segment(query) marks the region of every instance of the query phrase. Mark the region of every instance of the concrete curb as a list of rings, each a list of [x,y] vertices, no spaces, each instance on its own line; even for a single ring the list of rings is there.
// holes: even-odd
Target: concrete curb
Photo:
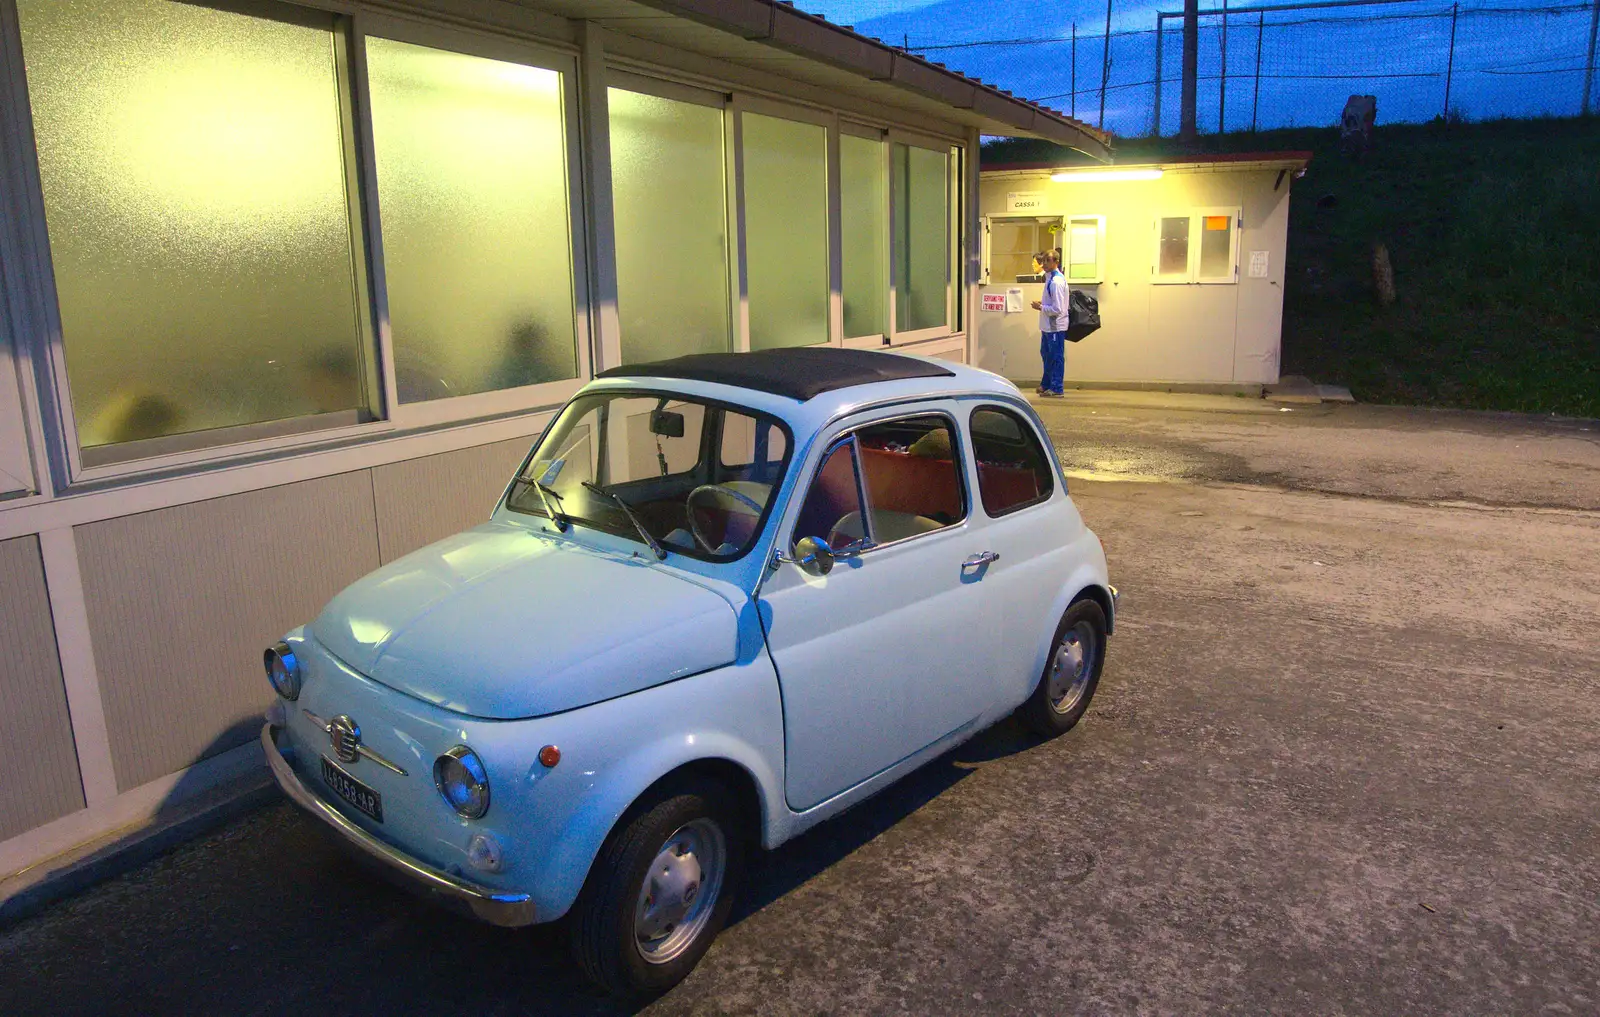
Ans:
[[[187,800],[170,811],[110,833],[25,869],[0,882],[0,928],[5,928],[34,915],[61,900],[142,865],[176,847],[224,825],[240,816],[281,799],[281,794],[266,772],[252,773]]]

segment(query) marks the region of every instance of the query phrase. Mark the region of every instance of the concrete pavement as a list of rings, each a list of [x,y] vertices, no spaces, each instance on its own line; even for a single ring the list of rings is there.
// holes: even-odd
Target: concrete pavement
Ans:
[[[1255,401],[1193,402],[1079,394],[1043,408],[1085,515],[1105,541],[1125,605],[1101,689],[1083,725],[1062,739],[1039,744],[1007,723],[763,860],[735,921],[687,983],[644,1009],[649,1014],[1376,1014],[1596,1013],[1600,1003],[1600,609],[1600,465],[1591,425],[1343,407],[1282,414]],[[550,930],[505,933],[437,912],[368,877],[286,806],[274,806],[0,933],[0,1013],[628,1013],[584,986]]]

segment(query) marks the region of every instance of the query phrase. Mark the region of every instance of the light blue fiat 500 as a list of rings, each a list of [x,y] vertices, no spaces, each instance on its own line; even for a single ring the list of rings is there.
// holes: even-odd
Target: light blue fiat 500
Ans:
[[[574,954],[591,977],[615,992],[661,992],[691,971],[725,922],[751,851],[775,846],[867,797],[1010,713],[1047,737],[1071,729],[1091,703],[1117,605],[1100,543],[1075,510],[1039,419],[1008,381],[961,365],[876,352],[811,349],[689,357],[604,372],[562,409],[508,486],[488,522],[393,562],[354,584],[264,655],[277,699],[262,737],[272,771],[291,799],[415,885],[496,925],[518,926],[568,917]]]

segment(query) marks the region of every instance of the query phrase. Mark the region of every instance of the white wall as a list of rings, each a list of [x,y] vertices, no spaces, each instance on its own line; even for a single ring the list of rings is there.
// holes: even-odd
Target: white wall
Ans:
[[[1290,182],[1293,175],[1275,169],[1208,167],[1199,170],[1169,169],[1160,180],[1080,183],[1052,182],[1047,174],[983,173],[980,185],[980,213],[1004,216],[1008,192],[1044,192],[1046,204],[1037,215],[1105,215],[1106,272],[1103,284],[1082,287],[1098,299],[1103,327],[1080,343],[1068,345],[1066,380],[1073,382],[1165,382],[1199,384],[1269,384],[1278,381]],[[1240,208],[1243,224],[1239,240],[1240,278],[1232,284],[1152,284],[1156,217],[1221,206]],[[1017,380],[1033,382],[1040,378],[1038,312],[1009,313],[979,310],[974,323],[973,363]],[[1250,251],[1268,251],[1269,271],[1266,279],[1247,277]],[[1025,303],[1040,298],[1042,284],[1022,284]],[[1008,283],[996,278],[982,293],[1004,293]]]

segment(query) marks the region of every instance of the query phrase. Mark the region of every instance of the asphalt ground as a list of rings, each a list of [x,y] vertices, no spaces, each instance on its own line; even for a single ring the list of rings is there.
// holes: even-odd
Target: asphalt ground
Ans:
[[[1284,414],[1261,403],[1082,395],[1043,407],[1084,515],[1102,536],[1125,601],[1106,672],[1087,719],[1067,737],[1040,743],[1006,722],[863,805],[760,860],[735,920],[687,982],[643,1010],[649,1014],[1591,1014],[1600,1011],[1600,487],[1600,437],[1584,423],[1319,406]],[[312,822],[280,803],[0,932],[0,1014],[601,1014],[633,1012],[591,991],[568,960],[556,929],[502,931],[451,916],[393,890],[340,852]]]

